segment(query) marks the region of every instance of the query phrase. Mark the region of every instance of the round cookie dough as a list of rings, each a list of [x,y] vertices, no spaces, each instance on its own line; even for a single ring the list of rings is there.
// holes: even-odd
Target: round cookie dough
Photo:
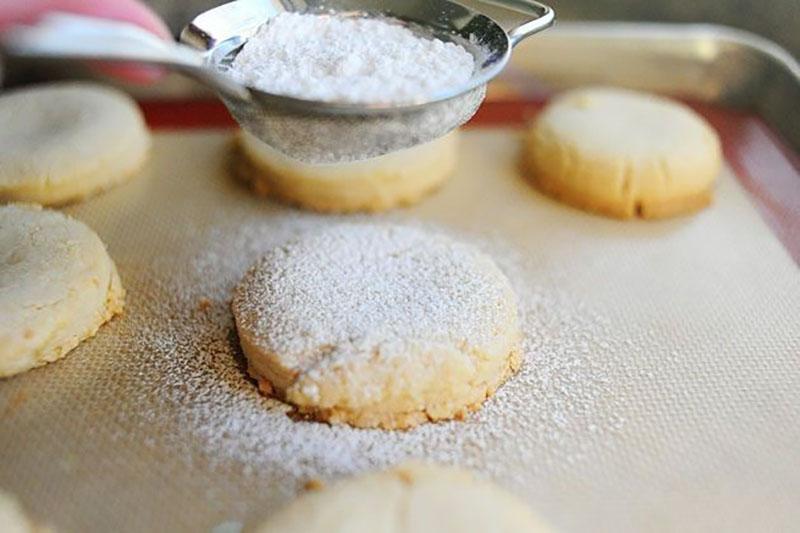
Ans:
[[[441,185],[455,170],[458,154],[459,132],[455,131],[443,137],[428,143],[375,158],[353,162],[332,164],[310,164],[293,159],[265,144],[245,131],[238,135],[234,160],[235,170],[238,176],[250,184],[257,193],[299,207],[321,212],[377,212],[415,203]]]
[[[245,276],[236,290],[232,306],[240,341],[252,376],[258,380],[261,390],[294,405],[301,414],[332,423],[346,423],[359,427],[406,428],[431,420],[459,418],[477,407],[520,366],[520,334],[515,297],[509,282],[489,257],[470,246],[419,229],[387,225],[342,225],[305,235],[266,254]]]
[[[87,83],[59,83],[11,91],[0,97],[0,201],[34,202],[45,205],[60,205],[79,200],[124,181],[136,173],[146,160],[150,145],[150,137],[138,107],[130,97],[116,90]]]
[[[11,376],[59,359],[85,339],[93,336],[100,326],[122,310],[124,294],[115,266],[97,235],[83,224],[60,213],[33,206],[12,204],[0,208],[0,317],[0,377]]]
[[[620,218],[662,218],[700,209],[711,203],[715,180],[721,168],[722,160],[720,141],[717,134],[705,120],[685,105],[662,97],[628,90],[608,88],[586,88],[568,92],[557,98],[542,111],[529,130],[525,144],[525,162],[530,179],[544,193],[578,208]]]
[[[384,472],[367,474],[337,484],[329,488],[304,494],[276,514],[256,531],[260,533],[320,533],[324,532],[405,533],[461,533],[470,531],[501,533],[543,533],[551,531],[522,501],[490,482],[479,480],[466,471],[411,462]]]

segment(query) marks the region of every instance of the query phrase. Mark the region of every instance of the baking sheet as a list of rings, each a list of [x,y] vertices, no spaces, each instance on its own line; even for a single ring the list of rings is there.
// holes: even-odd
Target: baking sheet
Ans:
[[[526,330],[525,367],[480,413],[464,422],[431,425],[406,433],[359,431],[291,420],[277,403],[261,399],[245,375],[227,310],[228,291],[259,251],[299,231],[361,217],[323,217],[278,206],[254,197],[226,174],[230,130],[158,132],[151,163],[135,181],[66,211],[93,227],[108,245],[128,292],[127,312],[62,361],[0,383],[0,486],[17,494],[33,514],[63,531],[200,531],[254,524],[289,499],[311,476],[329,480],[415,455],[470,467],[518,493],[562,531],[791,531],[800,523],[800,325],[800,272],[729,169],[723,171],[714,206],[694,216],[655,222],[622,222],[589,215],[553,202],[533,191],[517,172],[519,129],[480,128],[466,131],[458,173],[443,189],[417,206],[372,219],[429,224],[482,246],[495,256],[521,295]]]

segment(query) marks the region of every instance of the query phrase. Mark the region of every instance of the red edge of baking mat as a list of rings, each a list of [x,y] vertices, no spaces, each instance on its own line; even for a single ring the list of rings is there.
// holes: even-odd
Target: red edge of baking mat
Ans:
[[[800,264],[800,159],[760,118],[753,114],[703,105],[693,107],[710,121],[721,135],[726,159],[733,168],[740,182],[748,192],[762,216],[799,266]],[[141,103],[148,125],[154,129],[234,128],[235,123],[223,105],[217,100],[149,101]],[[542,101],[512,100],[486,101],[468,127],[493,126],[523,126],[542,106]]]

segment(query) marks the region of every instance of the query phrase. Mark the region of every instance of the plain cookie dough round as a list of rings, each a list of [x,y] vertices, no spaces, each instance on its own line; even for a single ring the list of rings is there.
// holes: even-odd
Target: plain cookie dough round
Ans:
[[[258,380],[261,389],[295,406],[299,412],[319,420],[362,427],[407,428],[428,421],[463,417],[470,410],[477,409],[520,365],[520,337],[515,296],[507,279],[487,255],[444,236],[408,227],[385,225],[342,225],[305,235],[270,252],[247,273],[236,290],[232,306],[240,341],[252,376]]]
[[[255,531],[259,533],[320,533],[337,532],[360,533],[454,533],[477,532],[508,533],[542,533],[553,531],[543,522],[519,499],[492,483],[476,479],[471,473],[462,470],[411,462],[384,472],[366,474],[318,491],[306,492]]]
[[[150,145],[150,137],[139,108],[131,98],[117,90],[86,83],[59,83],[11,91],[0,97],[0,201],[32,202],[47,205],[60,205],[79,200],[123,182],[136,173],[146,161]]]
[[[721,169],[722,160],[720,138],[706,121],[687,106],[662,97],[623,89],[603,88],[587,88],[568,92],[557,98],[542,111],[529,130],[525,144],[525,162],[530,179],[544,193],[582,209],[620,218],[662,218],[700,209],[711,203],[715,180]]]
[[[124,294],[115,266],[98,236],[83,224],[60,213],[33,206],[12,204],[0,208],[0,316],[4,317],[0,323],[0,377],[11,376],[59,359],[85,339],[93,336],[100,326],[122,310]]]
[[[239,134],[234,158],[235,172],[258,193],[298,207],[321,212],[345,213],[350,212],[377,212],[415,203],[441,185],[453,172],[457,163],[459,139],[459,132],[455,131],[445,136],[425,144],[371,159],[345,163],[327,164],[310,164],[293,159],[272,148],[245,131]]]

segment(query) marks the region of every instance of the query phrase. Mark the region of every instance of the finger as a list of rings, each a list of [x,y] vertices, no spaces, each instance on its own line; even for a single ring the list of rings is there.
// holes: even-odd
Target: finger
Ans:
[[[137,0],[26,0],[22,2],[0,2],[0,30],[13,24],[26,23],[33,23],[45,13],[52,11],[63,11],[129,22],[140,26],[165,39],[171,38],[171,33],[161,19],[149,8]]]
[[[13,24],[26,23],[34,23],[44,14],[51,11],[62,11],[133,23],[165,39],[172,39],[170,31],[158,16],[143,4],[136,0],[28,0],[24,2],[0,2],[0,31]],[[100,72],[131,82],[144,84],[154,82],[164,75],[164,70],[158,67],[122,64],[104,64],[99,67]]]

